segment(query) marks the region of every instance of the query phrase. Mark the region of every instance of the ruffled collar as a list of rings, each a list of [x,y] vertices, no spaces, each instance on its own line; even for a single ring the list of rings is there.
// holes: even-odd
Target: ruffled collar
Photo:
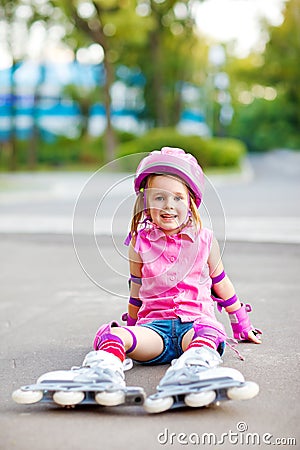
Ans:
[[[162,229],[152,222],[149,218],[145,218],[141,223],[138,231],[136,235],[136,240],[134,248],[137,253],[140,247],[140,241],[142,235],[148,235],[151,241],[157,241],[162,238],[171,237],[174,239],[185,238],[189,239],[193,242],[195,242],[198,233],[196,228],[194,224],[190,221],[177,233],[172,235],[166,234]],[[124,242],[128,247],[131,241],[132,237],[131,231],[127,236]]]

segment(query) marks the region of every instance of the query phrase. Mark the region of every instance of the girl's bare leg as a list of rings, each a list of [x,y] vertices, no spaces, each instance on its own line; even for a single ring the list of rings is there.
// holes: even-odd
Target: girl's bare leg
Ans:
[[[183,352],[184,350],[185,352],[187,348],[191,342],[194,334],[194,329],[192,327],[183,337],[182,342],[181,344]]]
[[[163,351],[164,347],[163,341],[159,334],[152,330],[148,328],[139,326],[125,327],[115,327],[111,329],[111,333],[119,337],[123,342],[125,347],[125,351],[127,351],[132,347],[133,343],[133,339],[132,335],[127,328],[129,328],[136,337],[137,344],[134,350],[130,353],[128,353],[128,356],[138,361],[148,361],[153,359],[160,355]]]

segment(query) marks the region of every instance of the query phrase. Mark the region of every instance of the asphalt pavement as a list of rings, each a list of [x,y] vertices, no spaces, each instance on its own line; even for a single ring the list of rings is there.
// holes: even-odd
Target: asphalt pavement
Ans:
[[[121,182],[117,181],[118,176],[101,173],[96,177],[89,174],[28,174],[0,175],[0,249],[1,253],[0,350],[1,372],[0,397],[0,450],[46,450],[145,449],[199,447],[219,449],[280,447],[299,448],[299,321],[298,290],[300,251],[300,222],[299,199],[300,176],[299,153],[277,152],[268,155],[252,157],[240,175],[210,177],[206,204],[213,203],[211,210],[205,209],[207,221],[211,221],[223,245],[225,267],[231,278],[241,299],[252,304],[251,322],[263,331],[263,343],[259,345],[244,343],[237,346],[246,359],[242,362],[228,348],[224,356],[224,365],[239,369],[247,380],[256,381],[260,386],[260,393],[254,400],[240,402],[227,402],[210,408],[173,410],[157,415],[147,415],[141,406],[127,407],[79,407],[67,409],[41,404],[25,406],[15,404],[11,398],[12,391],[25,384],[32,384],[39,375],[51,370],[66,369],[79,364],[91,347],[94,334],[100,324],[119,317],[126,307],[127,285],[127,264],[123,242],[130,210],[132,177],[124,175]],[[148,394],[153,393],[167,366],[145,367],[137,365],[126,374],[127,385],[143,386]],[[230,332],[227,316],[223,314],[218,316]],[[128,201],[123,203],[124,194]]]

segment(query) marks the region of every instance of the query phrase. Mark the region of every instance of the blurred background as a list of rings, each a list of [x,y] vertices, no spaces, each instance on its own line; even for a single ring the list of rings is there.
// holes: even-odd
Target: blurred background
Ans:
[[[185,148],[195,155],[204,168],[237,167],[247,152],[264,152],[278,148],[299,149],[300,99],[299,79],[300,23],[300,0],[178,0],[0,0],[0,171],[55,169],[74,170],[94,169],[123,155],[151,150],[166,144]]]

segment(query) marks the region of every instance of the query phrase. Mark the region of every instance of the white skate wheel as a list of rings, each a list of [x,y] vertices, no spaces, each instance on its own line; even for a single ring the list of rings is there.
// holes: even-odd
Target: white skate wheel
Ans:
[[[166,397],[164,398],[159,398],[155,399],[147,398],[144,403],[144,409],[149,413],[158,413],[163,412],[171,408],[174,402],[174,401],[173,397]]]
[[[34,391],[18,389],[12,393],[12,398],[16,403],[23,404],[33,404],[39,402],[43,397],[43,391]]]
[[[112,392],[102,391],[103,392],[99,392],[95,395],[95,399],[98,404],[104,406],[116,406],[124,403],[125,401],[125,395],[123,391],[116,391]]]
[[[210,404],[214,402],[216,395],[215,391],[205,391],[201,392],[197,392],[189,394],[186,395],[184,399],[185,404],[190,407],[202,407]]]
[[[53,398],[54,402],[61,406],[71,406],[75,405],[79,403],[83,400],[85,396],[83,392],[79,391],[58,391],[53,394]]]
[[[258,394],[259,390],[259,388],[258,384],[254,382],[248,381],[249,382],[245,382],[242,386],[229,388],[227,391],[227,396],[232,400],[245,400],[250,399],[254,397]]]

